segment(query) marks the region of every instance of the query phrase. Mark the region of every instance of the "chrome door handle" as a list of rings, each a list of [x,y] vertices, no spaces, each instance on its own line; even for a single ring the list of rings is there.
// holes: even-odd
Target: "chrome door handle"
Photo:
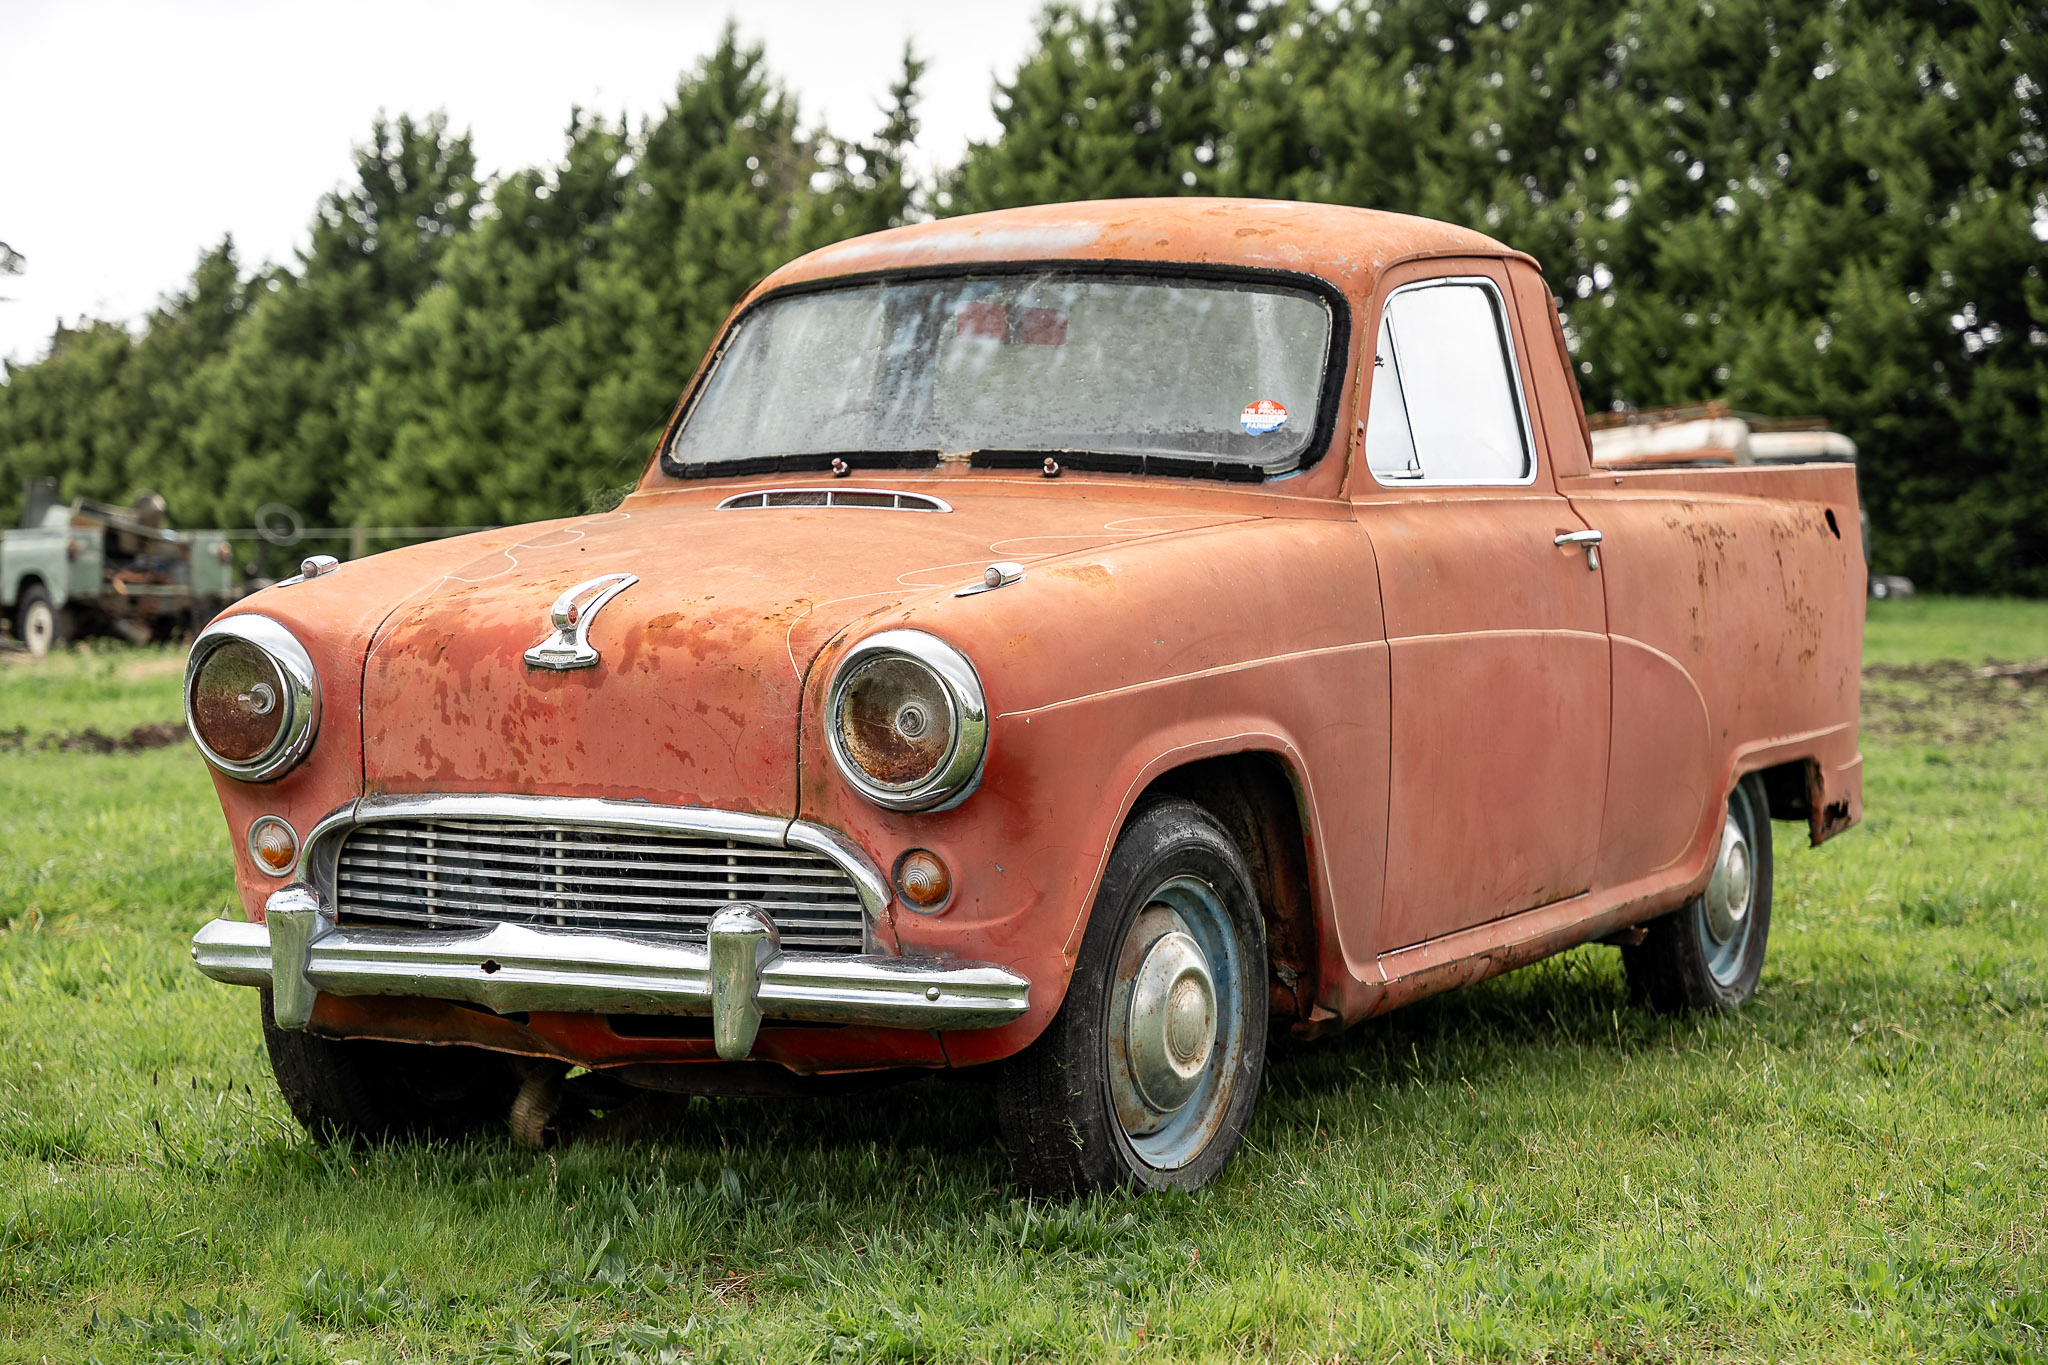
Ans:
[[[1596,571],[1600,568],[1599,547],[1603,540],[1603,533],[1596,528],[1559,534],[1554,537],[1554,545],[1559,547],[1582,546],[1586,549],[1588,571]]]

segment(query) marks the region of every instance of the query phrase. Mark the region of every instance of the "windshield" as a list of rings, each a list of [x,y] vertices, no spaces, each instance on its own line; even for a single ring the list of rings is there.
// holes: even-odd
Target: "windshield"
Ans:
[[[966,453],[1036,457],[1040,452],[1140,456],[1138,467],[1227,466],[1243,478],[1295,468],[1315,430],[1332,332],[1330,304],[1310,291],[1231,282],[1043,272],[962,278],[888,280],[778,298],[749,311],[736,328],[667,451],[678,473],[698,475],[822,464],[834,456]]]

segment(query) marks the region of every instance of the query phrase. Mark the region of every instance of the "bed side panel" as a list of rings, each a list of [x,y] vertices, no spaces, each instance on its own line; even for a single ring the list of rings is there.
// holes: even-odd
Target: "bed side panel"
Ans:
[[[1849,825],[1860,813],[1856,733],[1865,588],[1854,467],[1846,464],[1596,473],[1559,482],[1589,526],[1603,531],[1602,569],[1614,648],[1614,730],[1600,881],[1611,887],[1665,871],[1688,876],[1717,825],[1721,797],[1739,773],[1798,759],[1813,759],[1830,817],[1814,821],[1817,839]]]

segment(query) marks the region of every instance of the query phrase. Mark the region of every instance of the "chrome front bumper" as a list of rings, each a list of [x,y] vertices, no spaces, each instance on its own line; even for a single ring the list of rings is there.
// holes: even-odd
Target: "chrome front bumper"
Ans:
[[[763,1017],[929,1030],[996,1027],[1019,1017],[1028,1009],[1029,981],[1001,965],[934,959],[782,952],[773,921],[749,906],[735,905],[713,917],[705,945],[642,936],[502,924],[473,932],[341,928],[316,888],[296,882],[268,898],[265,924],[217,918],[193,936],[192,954],[199,971],[219,982],[272,988],[275,1019],[281,1027],[305,1029],[317,994],[415,997],[470,1002],[501,1013],[535,1011],[711,1016],[717,1053],[730,1061],[749,1056]]]

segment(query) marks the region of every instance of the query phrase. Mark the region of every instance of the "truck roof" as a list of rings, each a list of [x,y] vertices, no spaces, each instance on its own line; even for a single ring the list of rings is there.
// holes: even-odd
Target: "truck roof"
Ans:
[[[768,276],[754,294],[796,283],[878,271],[1022,261],[1117,261],[1191,263],[1297,271],[1357,288],[1397,261],[1439,255],[1520,255],[1482,233],[1426,218],[1353,207],[1274,200],[1176,197],[1073,202],[1002,210],[909,225],[839,242],[804,255]]]

